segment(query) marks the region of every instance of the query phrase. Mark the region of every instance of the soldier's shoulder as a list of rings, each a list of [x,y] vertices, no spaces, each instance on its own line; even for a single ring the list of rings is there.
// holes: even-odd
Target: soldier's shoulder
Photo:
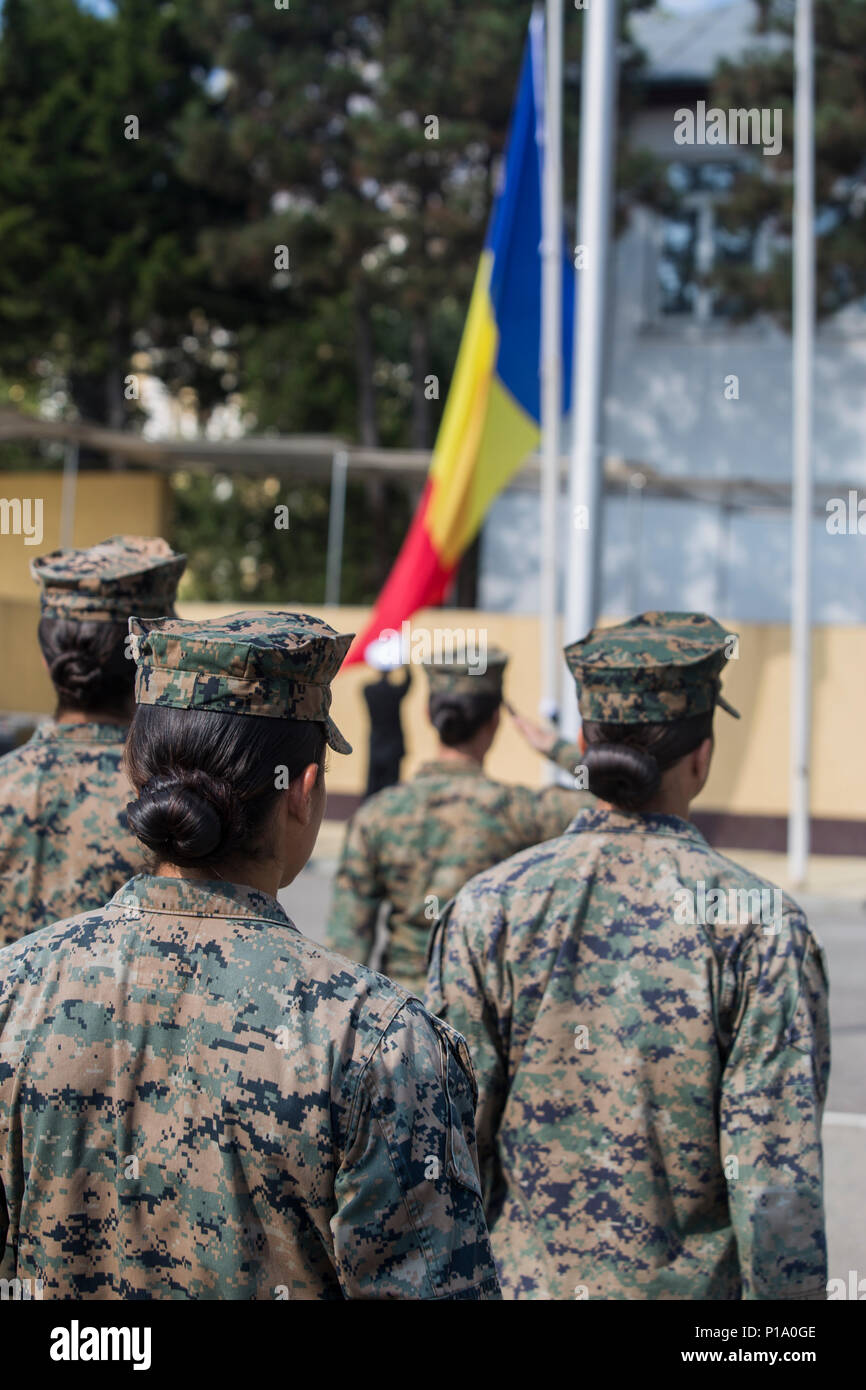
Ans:
[[[805,911],[794,898],[771,880],[758,873],[753,869],[722,853],[710,845],[706,845],[703,854],[703,861],[715,887],[739,893],[756,893],[773,896],[773,900],[782,916],[799,921],[808,931],[808,925]]]
[[[11,782],[27,774],[41,765],[43,758],[42,745],[33,738],[23,744],[0,757],[0,785],[5,790]]]
[[[330,1013],[335,1019],[339,1016],[366,1032],[378,1028],[384,1031],[397,1013],[409,1003],[420,1005],[417,996],[378,972],[316,942],[296,929],[277,949],[290,981],[304,979],[309,1009]]]
[[[674,821],[664,824],[660,832],[647,836],[621,835],[622,855],[613,844],[606,856],[606,870],[610,883],[620,885],[630,899],[637,897],[680,926],[698,926],[715,951],[736,951],[740,960],[745,943],[758,944],[761,956],[782,950],[799,956],[809,942],[819,945],[799,904],[784,890],[747,863],[740,863],[709,844],[697,827]]]
[[[442,1046],[466,1050],[463,1041],[430,1013],[419,997],[381,974],[301,936],[298,947],[303,957],[305,1008],[318,1015],[318,1025],[332,1038],[341,1038],[338,1050],[347,1076],[377,1060],[375,1066],[393,1074],[404,1067],[426,1071],[438,1067]]]
[[[95,943],[100,930],[117,918],[107,907],[87,911],[58,921],[28,933],[19,940],[0,948],[0,994],[17,980],[43,975],[47,971],[58,967],[68,958],[70,950],[76,947],[86,949]]]
[[[374,827],[392,818],[396,812],[421,801],[422,795],[413,783],[396,783],[377,792],[363,801],[353,813],[352,820],[354,824],[366,827]]]
[[[500,782],[486,776],[478,779],[478,796],[492,804],[505,815],[513,814],[521,820],[528,815],[535,821],[547,810],[555,810],[563,815],[577,816],[581,811],[594,809],[597,800],[587,792],[579,791],[573,788],[554,785],[534,787],[516,783]]]
[[[534,797],[531,789],[522,785],[505,783],[491,777],[486,773],[472,780],[472,788],[476,800],[500,806],[505,810],[531,803]]]
[[[461,821],[480,830],[498,824],[504,832],[508,816],[514,805],[513,788],[490,777],[486,772],[444,772],[420,780],[426,799],[434,810],[445,812],[458,825]]]
[[[116,786],[126,792],[126,778],[119,777],[124,747],[122,742],[113,743],[57,740],[48,730],[47,736],[36,734],[24,744],[0,758],[0,800],[7,804],[14,800],[14,789],[40,786],[61,801],[69,800],[74,788],[84,794],[85,786],[100,781],[100,796],[103,788]],[[85,768],[86,784],[82,779],[82,768]]]
[[[468,777],[456,775],[448,779],[449,785],[461,790],[468,795],[474,795],[479,798],[496,798],[505,802],[511,799],[531,795],[530,789],[521,784],[504,782],[491,775],[485,768]]]
[[[552,839],[540,842],[522,850],[477,874],[464,885],[457,896],[456,902],[468,905],[474,901],[494,895],[503,900],[547,889],[556,882],[562,872],[567,872],[576,852],[574,838],[566,833]]]
[[[335,993],[345,993],[347,989],[352,989],[365,996],[401,1000],[414,997],[410,992],[378,972],[316,941],[297,926],[291,937],[290,953],[300,958],[311,979],[324,981],[335,980]]]
[[[354,1054],[355,1061],[365,1067],[375,1057],[377,1074],[383,1070],[392,1075],[409,1068],[418,1076],[440,1076],[450,1053],[473,1088],[475,1080],[468,1044],[461,1034],[429,1010],[419,997],[379,973],[331,952],[317,951],[324,969],[324,983],[332,997],[344,1005],[350,1002],[349,1024],[355,1036],[352,1046],[342,1048],[345,1055]]]

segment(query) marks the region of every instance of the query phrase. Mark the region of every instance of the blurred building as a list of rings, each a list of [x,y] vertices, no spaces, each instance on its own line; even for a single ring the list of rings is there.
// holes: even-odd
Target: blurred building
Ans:
[[[681,15],[656,11],[635,15],[632,28],[648,60],[647,100],[634,123],[633,142],[665,160],[676,206],[666,217],[640,209],[617,245],[611,286],[604,452],[680,482],[699,479],[695,500],[671,500],[636,486],[605,500],[601,609],[610,615],[657,607],[710,609],[751,622],[787,622],[790,599],[790,523],[783,496],[771,497],[773,486],[790,482],[792,463],[791,338],[782,328],[761,319],[734,325],[729,304],[699,284],[701,276],[720,261],[766,265],[772,246],[767,228],[736,238],[720,227],[716,211],[727,195],[737,160],[772,161],[752,146],[676,144],[674,112],[708,98],[711,78],[720,58],[736,59],[746,48],[785,44],[781,36],[755,36],[752,0],[735,0],[699,14]],[[866,365],[866,304],[855,303],[819,326],[816,343],[815,440],[816,515],[813,524],[814,618],[819,625],[866,623],[863,536],[828,534],[824,504],[844,483],[866,498],[866,412],[862,390]],[[537,612],[539,559],[538,494],[524,478],[493,506],[481,545],[479,603],[485,610]],[[561,554],[572,540],[571,519],[563,507]]]

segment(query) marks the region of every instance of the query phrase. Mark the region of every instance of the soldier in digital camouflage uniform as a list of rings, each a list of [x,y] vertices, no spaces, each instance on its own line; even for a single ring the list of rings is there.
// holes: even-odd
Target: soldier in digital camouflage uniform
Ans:
[[[55,658],[49,671],[56,684],[59,706],[54,719],[39,726],[31,740],[0,760],[0,944],[7,944],[72,912],[98,906],[145,864],[140,846],[126,827],[125,808],[132,790],[121,768],[124,741],[132,709],[130,663],[122,658],[127,622],[133,611],[148,616],[172,615],[177,585],[187,561],[159,538],[119,536],[84,550],[62,549],[33,560],[30,571],[42,586],[40,642]],[[80,650],[57,651],[51,634],[62,624]],[[99,708],[88,707],[88,688],[100,687]],[[91,638],[99,650],[87,654]]]
[[[324,809],[323,747],[351,751],[329,716],[331,681],[351,640],[306,614],[244,613],[211,623],[133,621],[138,707],[126,754],[138,796],[129,821],[157,852],[156,872],[135,876],[104,907],[53,925],[0,952],[0,1277],[42,1279],[45,1298],[284,1299],[499,1299],[484,1216],[474,1137],[474,1078],[464,1041],[391,981],[318,948],[291,923],[274,896],[309,855]],[[280,789],[282,748],[304,760],[312,737],[317,758]],[[254,764],[248,751],[253,736],[265,740]],[[248,750],[230,766],[232,746]]]
[[[427,664],[431,701],[439,697],[487,698],[495,707],[482,729],[481,753],[472,745],[454,748],[440,744],[439,758],[423,764],[410,782],[384,789],[361,805],[348,824],[336,875],[326,937],[328,945],[354,959],[370,960],[381,903],[388,902],[387,945],[380,969],[408,989],[421,994],[425,985],[429,937],[438,912],[471,876],[522,849],[561,833],[578,811],[593,799],[581,791],[552,786],[541,791],[497,782],[484,773],[483,756],[496,731],[507,656],[495,650],[488,653],[485,673],[476,673],[463,663]],[[561,740],[549,741],[549,756],[568,772],[575,772],[575,748]]]
[[[561,838],[523,853],[471,880],[446,912],[433,945],[426,1003],[467,1036],[478,1077],[477,1135],[491,1236],[505,1298],[698,1299],[821,1299],[826,1285],[820,1125],[829,1072],[827,985],[823,953],[796,903],[711,848],[688,817],[685,787],[696,793],[710,763],[710,737],[661,776],[657,798],[645,810],[625,812],[601,795],[598,808],[582,812]],[[598,766],[615,769],[625,741],[676,736],[694,720],[710,732],[719,686],[729,635],[703,614],[649,613],[615,628],[593,632],[565,652],[579,689],[590,789],[598,789],[592,758],[596,734]],[[672,815],[672,786],[686,803]]]

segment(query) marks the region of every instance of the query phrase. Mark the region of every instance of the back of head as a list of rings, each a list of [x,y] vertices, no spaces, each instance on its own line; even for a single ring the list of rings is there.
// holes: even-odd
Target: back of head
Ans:
[[[128,718],[131,712],[135,670],[125,651],[127,629],[124,623],[78,622],[57,618],[41,618],[38,630],[38,639],[58,701],[58,713],[71,712]]]
[[[429,718],[442,743],[451,748],[469,742],[494,715],[501,705],[500,697],[493,694],[478,694],[474,695],[438,693],[430,696],[428,707]]]
[[[508,658],[499,648],[485,648],[473,662],[456,659],[428,662],[425,666],[429,687],[428,715],[443,744],[448,747],[456,747],[469,742],[494,717],[502,702],[503,677]]]
[[[153,853],[155,862],[214,871],[238,861],[268,856],[267,823],[282,791],[312,764],[318,766],[320,779],[326,743],[339,752],[352,751],[330,717],[331,684],[352,638],[305,614],[241,613],[204,623],[167,619],[130,621],[130,641],[137,665],[136,688],[137,709],[126,744],[126,765],[140,799],[126,808],[131,829]]]
[[[176,554],[161,537],[117,536],[86,549],[60,549],[34,559],[30,571],[41,586],[41,618],[37,635],[58,699],[58,714],[68,712],[129,718],[135,674],[132,661],[126,658],[127,621],[134,614],[155,616],[173,612],[177,586],[186,564],[185,556]]]
[[[739,717],[721,694],[720,674],[737,640],[710,617],[701,613],[653,611],[608,628],[596,629],[566,649],[566,660],[576,680],[586,748],[585,757],[590,791],[601,799],[626,811],[639,811],[651,803],[659,792],[663,774],[712,736],[714,711],[717,704]]]
[[[217,710],[181,709],[157,705],[139,705],[127,740],[125,762],[139,799],[127,808],[129,828],[154,855],[154,866],[160,862],[211,870],[236,858],[256,858],[265,848],[263,832],[281,789],[313,762],[323,768],[326,735],[324,723],[255,716],[243,717]]]
[[[669,723],[613,724],[584,721],[583,731],[587,746],[584,756],[589,790],[601,800],[626,811],[639,811],[652,801],[660,789],[663,773],[713,735],[713,711]]]

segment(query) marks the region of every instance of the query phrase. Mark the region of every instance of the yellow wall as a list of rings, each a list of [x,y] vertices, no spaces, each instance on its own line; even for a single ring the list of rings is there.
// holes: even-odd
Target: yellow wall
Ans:
[[[0,472],[0,497],[42,499],[43,533],[41,545],[26,544],[22,535],[0,535],[0,653],[0,712],[49,713],[54,707],[53,690],[43,669],[34,636],[39,614],[39,590],[29,572],[33,557],[55,550],[60,544],[60,514],[62,479],[60,472]],[[116,472],[82,472],[78,477],[73,544],[78,547],[90,546],[115,534],[159,535],[165,532],[169,483],[164,475],[142,472],[120,471]]]
[[[168,481],[164,475],[128,471],[80,472],[77,486],[73,545],[77,547],[91,546],[115,534],[163,535],[167,515]],[[62,477],[59,472],[34,472],[0,472],[0,497],[43,499],[43,539],[40,545],[27,545],[21,536],[0,535],[0,597],[32,602],[37,591],[28,569],[34,556],[55,550],[60,544],[60,520]]]

